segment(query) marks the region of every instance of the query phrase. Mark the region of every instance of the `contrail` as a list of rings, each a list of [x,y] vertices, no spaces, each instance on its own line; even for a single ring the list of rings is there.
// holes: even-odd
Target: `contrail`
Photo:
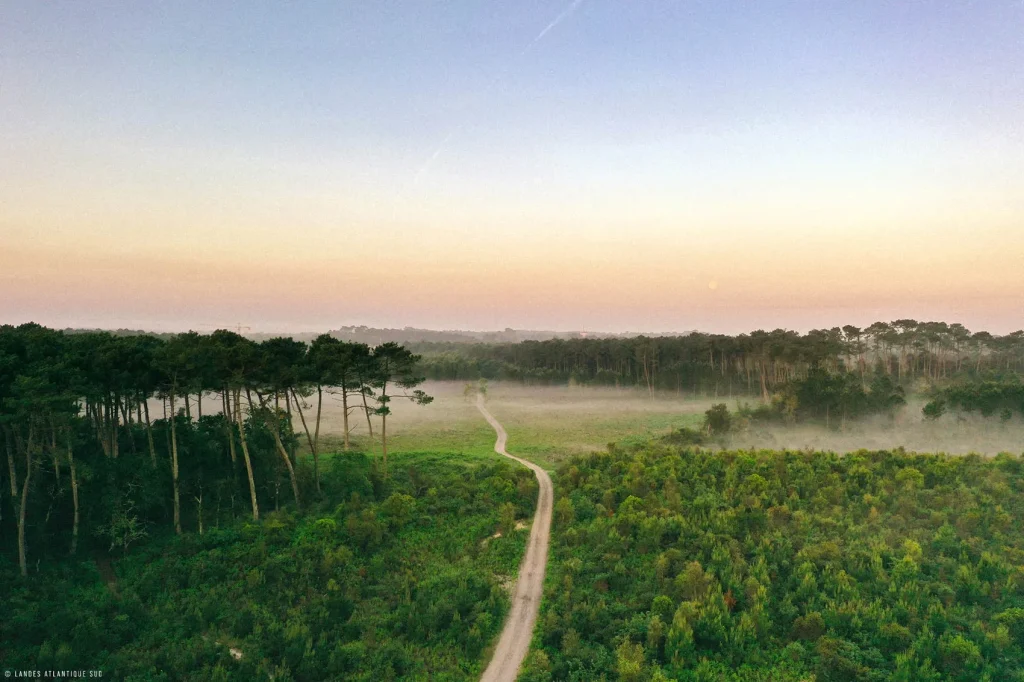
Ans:
[[[430,167],[437,158],[442,152],[447,144],[454,135],[454,131],[448,133],[444,139],[439,144],[433,153],[423,165],[416,174],[413,182],[414,186],[418,184],[422,176]]]
[[[525,55],[551,31],[573,14],[585,0],[574,0],[540,31],[536,36],[519,54],[519,58]],[[438,145],[435,150],[414,176],[413,185],[418,185],[422,177],[429,169],[445,149],[447,145],[457,131],[457,129],[449,132]],[[497,82],[497,77],[485,89],[485,93],[493,88]]]
[[[573,0],[573,2],[549,23],[524,49],[520,56],[524,55],[549,32],[575,12],[578,7],[582,4],[584,0]]]

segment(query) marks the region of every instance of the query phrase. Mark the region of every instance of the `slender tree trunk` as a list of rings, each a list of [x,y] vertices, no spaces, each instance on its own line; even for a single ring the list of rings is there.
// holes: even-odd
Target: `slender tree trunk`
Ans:
[[[765,381],[765,368],[763,360],[761,364],[760,375],[760,380],[762,396],[763,402],[767,404],[769,400],[768,392]]]
[[[17,475],[15,462],[14,447],[9,427],[4,426],[5,441],[10,475],[10,487],[12,500],[17,498],[18,494],[17,485]]]
[[[28,496],[33,464],[31,455],[34,444],[32,427],[30,427],[28,440],[25,450],[26,472],[22,489],[18,525],[18,538],[19,560],[20,569],[22,577],[27,577],[27,566],[25,536],[27,501]]]
[[[241,409],[240,388],[235,393],[235,411],[240,437],[240,441],[242,449],[244,462],[246,467],[251,497],[251,502],[253,519],[259,521],[259,510],[253,473],[250,456],[244,431],[244,423],[242,418]],[[251,399],[250,401],[250,410],[251,408]]]
[[[129,412],[127,404],[127,400],[118,399],[118,404],[123,420],[124,424],[122,425],[126,426],[130,425],[130,419]]]
[[[361,392],[364,409],[368,425],[369,434],[371,439],[373,438],[373,434],[372,425],[370,417],[370,409],[366,401],[366,396],[365,392]]]
[[[59,490],[60,487],[61,480],[60,461],[57,450],[57,431],[55,423],[51,415],[50,422],[50,447],[53,459],[55,479],[56,485]]]
[[[273,431],[276,446],[285,464],[288,471],[297,509],[301,509],[301,505],[299,491],[296,474],[290,458],[287,451],[284,446],[277,429]]]
[[[197,417],[200,421],[202,418],[202,390],[200,389],[197,393]]]
[[[186,391],[184,394],[184,400],[185,414],[188,421],[191,421],[191,413],[190,406],[189,393]]]
[[[118,398],[114,397],[108,402],[108,431],[110,442],[110,447],[113,458],[117,459],[119,456],[118,424],[119,420],[117,406],[116,402]]]
[[[318,451],[318,446],[321,420],[322,410],[322,386],[318,384],[318,396],[316,422],[313,443],[313,447],[314,451]],[[343,416],[345,433],[344,435],[345,449],[348,450],[348,416],[346,411]],[[343,409],[347,402],[347,398],[343,385],[342,389],[343,403]]]
[[[319,468],[318,461],[318,453],[308,428],[300,402],[294,389],[292,389],[292,395],[302,424],[309,443],[314,463],[314,474],[317,494],[321,493]]]
[[[171,455],[173,490],[173,516],[175,531],[179,536],[182,533],[180,521],[180,503],[178,477],[179,476],[178,455],[176,432],[176,416],[174,387],[172,386],[169,396],[171,417],[170,429],[171,439]]]
[[[142,403],[144,410],[145,423],[147,436],[147,440],[151,462],[151,467],[156,468],[156,456],[154,442],[152,432],[149,412],[148,407],[148,400],[143,400]]]
[[[102,408],[100,404],[92,403],[91,410],[87,407],[87,414],[91,414],[91,416],[96,436],[106,457],[110,457],[111,455],[102,416]]]
[[[279,413],[278,394],[275,390],[275,399],[274,412],[272,416],[273,422],[273,427],[271,430],[275,441],[275,445],[285,464],[289,475],[297,509],[301,509],[300,497],[296,474],[292,462],[280,436],[280,424]]]
[[[137,454],[137,451],[132,430],[130,417],[131,413],[127,404],[127,400],[120,400],[121,410],[124,420],[124,427],[126,435],[129,440],[130,448],[132,455]]]
[[[237,459],[234,436],[233,432],[234,430],[229,390],[225,388],[222,394],[223,409],[223,413],[225,417],[225,433],[229,446],[229,452],[232,464],[236,463]]]
[[[291,402],[287,388],[284,393],[288,423],[294,435],[294,419],[291,406]],[[296,449],[297,445],[297,437],[289,443],[289,453],[293,466],[297,466],[297,453]]]
[[[170,428],[165,429],[165,447],[167,452],[170,453],[171,449],[171,445]],[[166,399],[162,399],[162,404],[164,416],[164,420],[169,426],[170,422],[168,420],[168,408],[167,406],[168,402]]]
[[[75,555],[77,550],[79,527],[79,510],[78,487],[76,471],[72,446],[72,442],[70,428],[67,431],[67,453],[69,465],[74,515],[73,518],[72,539],[70,551],[70,555]]]
[[[382,417],[381,437],[382,441],[383,465],[383,470],[384,478],[387,478],[388,474],[387,459],[387,448],[386,425],[386,413],[381,415]]]
[[[204,532],[203,517],[203,503],[202,486],[200,480],[199,491],[199,495],[193,498],[197,500],[198,524],[198,531],[201,536]]]

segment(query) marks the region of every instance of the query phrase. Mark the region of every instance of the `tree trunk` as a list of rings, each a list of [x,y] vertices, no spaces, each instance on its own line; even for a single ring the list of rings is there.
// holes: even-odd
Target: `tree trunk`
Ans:
[[[321,490],[320,483],[320,478],[318,462],[318,452],[309,431],[300,402],[294,389],[292,389],[292,395],[302,424],[313,456],[315,484],[317,493],[320,494]]]
[[[124,426],[125,432],[129,440],[130,448],[131,452],[133,455],[137,454],[136,446],[131,428],[130,411],[127,404],[127,400],[120,400],[121,410],[124,420]]]
[[[202,488],[200,484],[199,496],[194,496],[198,504],[198,531],[201,536],[204,533],[203,518],[203,503]]]
[[[284,393],[288,423],[293,433],[294,433],[294,419],[291,406],[291,402],[287,388]],[[289,455],[293,465],[297,467],[297,438],[291,441],[289,445]]]
[[[33,446],[33,432],[30,426],[28,441],[25,450],[26,472],[22,489],[18,525],[18,538],[19,560],[20,569],[22,577],[27,577],[27,566],[25,536],[27,501],[28,496],[32,470],[32,459],[31,455]]]
[[[285,464],[289,474],[297,509],[301,509],[299,490],[296,474],[290,458],[287,451],[284,446],[279,434],[278,429],[274,429],[273,433],[276,446]]]
[[[10,476],[10,484],[12,500],[17,498],[18,494],[17,485],[16,467],[15,463],[14,448],[9,428],[5,426],[4,429],[5,441],[5,445],[7,452]]]
[[[72,538],[70,554],[75,555],[77,550],[79,527],[79,510],[78,487],[77,478],[72,446],[71,433],[69,428],[67,434],[67,453],[69,464],[74,514],[73,519]]]
[[[108,403],[108,431],[110,443],[110,450],[113,458],[117,459],[119,456],[118,421],[119,422],[118,412],[116,404],[116,398],[112,398]]]
[[[50,447],[53,459],[55,478],[57,489],[59,489],[61,481],[60,461],[57,452],[57,431],[55,423],[51,415],[50,422],[50,434],[51,438]]]
[[[229,446],[229,452],[232,464],[235,464],[237,460],[233,430],[234,429],[232,416],[233,414],[230,399],[230,393],[226,387],[222,392],[223,412],[225,419],[225,433]]]
[[[179,473],[178,462],[178,456],[176,432],[176,416],[174,387],[172,386],[169,396],[171,417],[170,418],[171,450],[172,475],[173,487],[173,516],[175,531],[179,536],[182,533],[180,521],[180,503],[178,477]]]
[[[200,420],[202,419],[202,390],[197,391],[197,419]]]
[[[252,512],[254,521],[259,521],[259,511],[252,467],[247,442],[244,431],[244,423],[242,417],[240,406],[241,402],[240,397],[240,388],[235,393],[235,411],[240,437],[240,441],[242,449],[244,462],[246,467],[251,497]]]
[[[149,452],[151,461],[151,467],[156,468],[156,456],[154,442],[151,427],[150,417],[148,407],[148,400],[143,400],[142,403],[144,410],[145,422]]]
[[[768,392],[765,381],[765,366],[762,360],[760,371],[760,380],[762,396],[762,401],[766,404],[770,402]]]
[[[371,439],[373,438],[373,434],[372,425],[370,417],[370,410],[366,401],[366,396],[365,392],[361,392],[362,399],[368,425],[369,434]]]
[[[313,444],[315,451],[318,447],[322,409],[322,386],[318,385],[318,396],[316,421]],[[343,415],[343,427],[345,431],[344,435],[345,449],[348,450],[348,417],[347,410]],[[343,410],[347,409],[347,397],[344,386],[342,386]]]
[[[287,451],[283,444],[280,435],[280,427],[278,395],[275,391],[275,399],[274,412],[272,416],[273,422],[273,427],[271,430],[275,441],[275,445],[285,464],[289,475],[297,509],[301,509],[300,494],[294,467]]]
[[[383,472],[384,478],[387,478],[387,473],[388,469],[387,464],[387,451],[386,428],[386,413],[381,415],[382,417],[382,426],[381,430],[382,442],[383,464]]]

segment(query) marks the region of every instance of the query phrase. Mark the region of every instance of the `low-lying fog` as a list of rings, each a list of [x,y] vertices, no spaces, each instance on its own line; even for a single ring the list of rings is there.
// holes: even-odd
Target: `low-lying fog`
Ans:
[[[609,441],[635,434],[667,432],[671,427],[696,426],[711,404],[725,402],[733,413],[739,400],[756,404],[757,398],[727,397],[694,399],[666,392],[655,392],[653,396],[642,390],[569,386],[528,386],[505,382],[490,382],[487,388],[489,406],[512,434],[538,428],[537,436],[550,432],[554,440],[559,436],[554,430],[570,432],[579,445],[603,450]],[[723,443],[732,448],[813,449],[846,452],[859,449],[891,449],[902,446],[908,450],[930,452],[996,454],[1000,452],[1024,453],[1024,422],[1018,418],[1004,423],[997,417],[948,414],[934,422],[925,421],[920,413],[925,399],[914,397],[891,418],[879,416],[847,421],[844,427],[811,424],[783,425],[756,425],[730,435]],[[464,394],[466,382],[429,382],[420,387],[435,398],[431,404],[421,407],[396,398],[392,403],[393,418],[389,418],[389,433],[399,434],[439,428],[450,430],[482,418]],[[340,398],[325,393],[320,436],[341,436],[343,419]],[[366,418],[360,409],[350,413],[350,430],[356,438],[367,434]],[[219,412],[220,398],[215,394],[204,397],[204,415]],[[316,394],[307,398],[305,416],[311,432],[314,427]],[[162,416],[159,400],[150,405],[153,418]],[[295,431],[302,433],[302,425],[295,413]],[[375,433],[380,419],[374,418]],[[193,395],[192,408],[195,417],[195,399]]]
[[[754,425],[730,435],[724,443],[732,448],[812,449],[845,452],[861,449],[891,449],[901,446],[909,451],[928,452],[996,454],[1000,452],[1024,453],[1024,422],[1018,418],[1003,423],[997,416],[985,418],[977,414],[947,414],[935,422],[924,420],[921,410],[926,400],[914,397],[892,417],[876,416],[847,421],[844,427],[809,424],[785,425]],[[544,419],[557,414],[567,419],[603,415],[621,422],[623,417],[632,416],[640,423],[654,415],[689,415],[692,426],[713,403],[725,403],[733,413],[739,402],[758,404],[758,398],[683,398],[671,393],[655,393],[652,398],[644,390],[579,387],[526,387],[498,383],[490,388],[491,400],[501,406],[516,406],[517,418],[528,418],[532,413]],[[605,441],[599,438],[593,444],[603,449]]]

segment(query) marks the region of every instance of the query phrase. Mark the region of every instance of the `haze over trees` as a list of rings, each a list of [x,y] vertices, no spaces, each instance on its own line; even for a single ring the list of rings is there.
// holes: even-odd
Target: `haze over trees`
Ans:
[[[412,349],[422,354],[422,374],[435,379],[500,378],[542,383],[573,381],[586,384],[633,387],[708,396],[745,395],[766,398],[792,380],[806,378],[812,370],[855,374],[867,388],[876,372],[884,375],[900,386],[918,381],[935,382],[962,376],[1024,371],[1024,330],[998,337],[983,331],[972,333],[960,324],[898,320],[890,323],[878,322],[863,329],[850,325],[800,334],[789,330],[757,331],[736,336],[696,333],[680,336],[527,341],[515,344],[415,344]]]

